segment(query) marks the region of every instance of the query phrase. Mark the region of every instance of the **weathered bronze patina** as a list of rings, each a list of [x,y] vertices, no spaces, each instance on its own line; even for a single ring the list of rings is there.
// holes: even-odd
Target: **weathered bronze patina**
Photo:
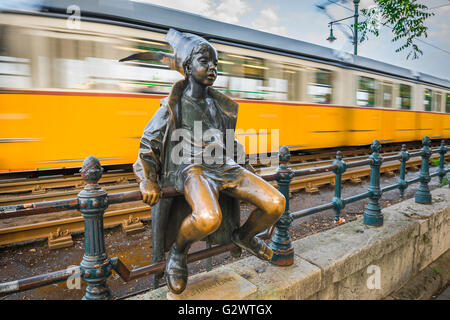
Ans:
[[[134,165],[134,171],[140,181],[140,187],[144,201],[152,206],[153,259],[157,263],[164,260],[165,252],[169,251],[165,272],[168,287],[174,294],[182,293],[186,286],[188,273],[186,257],[192,243],[199,240],[205,240],[214,244],[223,244],[232,242],[263,260],[271,261],[273,250],[255,235],[272,226],[279,219],[285,208],[285,197],[267,182],[255,174],[244,153],[242,145],[233,137],[237,119],[238,104],[226,96],[211,87],[217,76],[218,54],[208,41],[200,37],[170,29],[165,38],[173,48],[175,53],[151,52],[139,53],[121,60],[160,60],[185,76],[185,79],[175,83],[169,96],[161,100],[161,106],[147,125],[142,136],[138,158]],[[239,199],[250,201],[257,207],[250,215],[246,222],[240,227]],[[160,189],[173,186],[184,195],[172,198],[160,199]],[[174,139],[179,128],[194,134],[182,139]],[[201,124],[202,140],[194,139],[197,124]],[[183,150],[182,161],[174,161],[174,150]],[[232,144],[228,151],[230,135]]]

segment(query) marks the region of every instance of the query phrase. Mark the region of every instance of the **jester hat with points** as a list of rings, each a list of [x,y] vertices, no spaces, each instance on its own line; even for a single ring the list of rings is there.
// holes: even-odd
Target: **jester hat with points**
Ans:
[[[195,47],[202,43],[209,44],[208,41],[203,38],[193,34],[187,33],[183,33],[171,28],[167,33],[165,38],[174,50],[173,54],[157,51],[151,51],[133,54],[118,61],[121,62],[135,60],[154,60],[161,61],[172,69],[178,71],[185,77],[184,65],[190,57]]]

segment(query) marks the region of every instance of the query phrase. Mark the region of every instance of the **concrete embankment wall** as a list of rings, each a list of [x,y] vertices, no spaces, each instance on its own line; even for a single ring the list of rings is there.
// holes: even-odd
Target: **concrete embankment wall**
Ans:
[[[412,278],[441,256],[450,248],[450,188],[444,187],[432,191],[432,205],[416,204],[413,198],[384,209],[384,227],[372,228],[364,225],[361,218],[338,227],[294,241],[295,259],[294,265],[287,267],[277,267],[253,257],[246,258],[213,270],[208,273],[199,274],[189,278],[188,289],[191,284],[199,286],[203,280],[223,274],[237,275],[254,289],[236,295],[236,291],[231,290],[228,296],[222,292],[220,297],[224,299],[377,299],[388,298],[390,294],[402,287]],[[166,299],[167,288],[163,287],[132,298],[133,299]],[[216,287],[210,290],[221,290]]]

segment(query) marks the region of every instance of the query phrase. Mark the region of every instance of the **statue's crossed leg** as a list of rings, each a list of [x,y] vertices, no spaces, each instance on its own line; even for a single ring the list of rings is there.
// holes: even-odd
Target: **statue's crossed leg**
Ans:
[[[218,200],[218,191],[209,183],[207,178],[199,172],[193,172],[186,177],[184,185],[185,197],[192,209],[192,214],[185,218],[180,228],[176,241],[170,251],[166,267],[166,282],[173,293],[183,293],[187,283],[187,253],[191,244],[195,241],[200,240],[218,229],[222,220],[222,215]],[[257,207],[242,226],[233,232],[232,240],[235,244],[261,259],[270,261],[273,254],[272,249],[261,240],[254,236],[271,226],[278,220],[285,208],[285,197],[265,180],[244,169],[237,178],[235,187],[227,190],[229,194],[240,199],[249,201]]]

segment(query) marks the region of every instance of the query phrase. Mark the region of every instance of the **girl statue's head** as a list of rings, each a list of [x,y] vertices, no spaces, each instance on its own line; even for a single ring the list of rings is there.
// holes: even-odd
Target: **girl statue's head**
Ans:
[[[188,78],[191,77],[198,82],[205,85],[212,85],[217,76],[217,60],[218,56],[214,47],[207,41],[205,39],[195,35],[187,33],[181,33],[173,29],[170,29],[166,36],[166,39],[172,47],[174,51],[175,69]]]
[[[200,71],[201,65],[206,66],[206,60],[208,60],[208,64],[213,65],[211,73],[206,69],[206,76],[208,79],[202,82],[211,86],[217,76],[217,52],[208,41],[203,38],[193,34],[187,33],[182,33],[174,29],[170,29],[166,35],[167,42],[172,46],[174,53],[171,54],[163,52],[151,51],[130,55],[130,56],[122,59],[119,61],[140,60],[160,60],[172,69],[177,71],[187,77],[199,73],[193,71]],[[213,77],[213,72],[216,75]]]
[[[189,56],[183,63],[183,68],[186,78],[192,81],[192,80],[203,86],[211,86],[217,78],[217,67],[218,59],[216,50],[207,42],[198,43],[194,48]]]

